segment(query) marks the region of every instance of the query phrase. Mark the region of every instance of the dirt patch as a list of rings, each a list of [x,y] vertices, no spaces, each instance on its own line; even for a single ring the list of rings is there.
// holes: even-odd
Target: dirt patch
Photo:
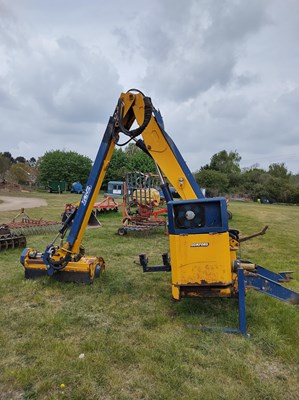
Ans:
[[[3,202],[0,205],[0,211],[6,211],[19,210],[22,208],[28,209],[43,206],[47,206],[47,201],[43,199],[39,198],[27,198],[7,196],[0,196],[0,200]]]
[[[21,191],[21,186],[19,184],[8,182],[4,180],[5,181],[0,182],[0,191],[3,192]]]

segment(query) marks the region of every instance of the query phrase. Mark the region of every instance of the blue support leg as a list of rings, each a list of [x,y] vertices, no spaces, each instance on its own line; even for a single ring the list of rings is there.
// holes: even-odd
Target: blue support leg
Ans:
[[[238,292],[239,312],[239,329],[241,334],[246,335],[247,335],[246,316],[246,311],[245,292],[244,271],[244,269],[240,268],[238,270]]]
[[[201,329],[207,331],[222,331],[226,333],[230,333],[241,334],[247,337],[246,311],[245,294],[245,287],[244,270],[243,268],[239,268],[237,273],[238,279],[238,299],[239,321],[239,328],[222,328],[210,327],[202,326]]]

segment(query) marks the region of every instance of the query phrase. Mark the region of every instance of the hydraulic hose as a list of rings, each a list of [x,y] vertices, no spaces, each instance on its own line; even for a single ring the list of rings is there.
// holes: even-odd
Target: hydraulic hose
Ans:
[[[58,260],[54,260],[51,256],[55,251],[55,247],[52,245],[48,245],[43,255],[43,260],[45,264],[47,267],[47,271],[48,275],[53,275],[54,271],[58,271],[61,270],[66,267],[69,262],[71,259],[71,254],[69,253],[65,255],[62,259]]]
[[[153,106],[150,97],[143,96],[144,104],[144,120],[142,124],[138,128],[131,130],[131,131],[125,128],[123,121],[123,117],[124,104],[122,100],[123,99],[119,99],[118,104],[118,119],[120,130],[123,133],[128,136],[132,138],[134,138],[140,135],[144,130],[147,126],[150,121],[152,114],[153,110]]]

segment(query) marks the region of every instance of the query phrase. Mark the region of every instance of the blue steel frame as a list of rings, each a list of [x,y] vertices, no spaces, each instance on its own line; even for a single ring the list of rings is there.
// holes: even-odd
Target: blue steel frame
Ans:
[[[82,224],[83,220],[86,215],[86,211],[88,208],[102,169],[105,160],[110,146],[113,139],[114,127],[115,121],[114,117],[110,117],[109,121],[104,134],[102,142],[99,149],[94,163],[88,179],[85,192],[82,196],[79,207],[67,238],[67,242],[73,245],[78,236],[79,233],[82,228]]]
[[[265,277],[258,274],[254,275],[245,275],[245,286],[256,290],[262,293],[286,302],[293,304],[299,304],[299,294],[279,284],[278,281],[272,280],[266,277]]]
[[[215,233],[222,233],[228,231],[228,220],[226,198],[203,198],[196,200],[171,201],[167,203],[168,212],[169,234],[192,234]],[[184,229],[178,229],[175,227],[174,214],[174,207],[184,205],[193,205],[195,204],[204,205],[205,215],[205,220],[206,222],[204,226],[196,228]],[[214,226],[212,225],[212,221],[214,222]]]
[[[188,181],[197,197],[200,199],[206,198],[205,197],[194,177],[187,165],[181,154],[173,141],[164,129],[164,125],[161,113],[158,111],[154,109],[154,114],[156,121],[160,128],[163,135],[168,144],[170,149],[171,149],[183,172],[186,176],[188,180]]]
[[[237,271],[238,283],[238,296],[239,318],[239,328],[217,328],[203,327],[204,330],[221,331],[229,333],[238,333],[247,336],[246,315],[246,311],[245,294],[246,288],[254,289],[262,293],[286,302],[299,305],[299,294],[289,289],[282,286],[279,282],[288,274],[283,272],[277,274],[260,266],[257,266],[257,271],[246,275],[243,268],[239,268]],[[244,263],[251,263],[248,261],[241,261]],[[263,272],[263,276],[259,274]]]
[[[239,321],[239,327],[237,328],[230,328],[212,327],[208,327],[204,326],[203,325],[202,330],[207,331],[216,331],[230,333],[241,334],[247,337],[247,332],[246,313],[245,290],[244,270],[243,268],[239,268],[237,272],[238,282],[238,299]]]
[[[247,336],[246,310],[245,291],[244,268],[239,268],[237,272],[238,280],[238,298],[239,320],[239,328],[225,328],[221,329],[220,327],[220,330],[228,333],[234,333],[241,334]]]

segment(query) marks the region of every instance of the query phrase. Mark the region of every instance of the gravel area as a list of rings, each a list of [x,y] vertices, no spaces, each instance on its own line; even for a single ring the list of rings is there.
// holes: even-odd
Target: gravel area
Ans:
[[[22,208],[28,209],[43,206],[47,206],[47,201],[43,199],[37,198],[28,198],[5,196],[0,196],[0,200],[4,202],[2,203],[1,201],[0,206],[0,211],[4,211],[19,210]]]

